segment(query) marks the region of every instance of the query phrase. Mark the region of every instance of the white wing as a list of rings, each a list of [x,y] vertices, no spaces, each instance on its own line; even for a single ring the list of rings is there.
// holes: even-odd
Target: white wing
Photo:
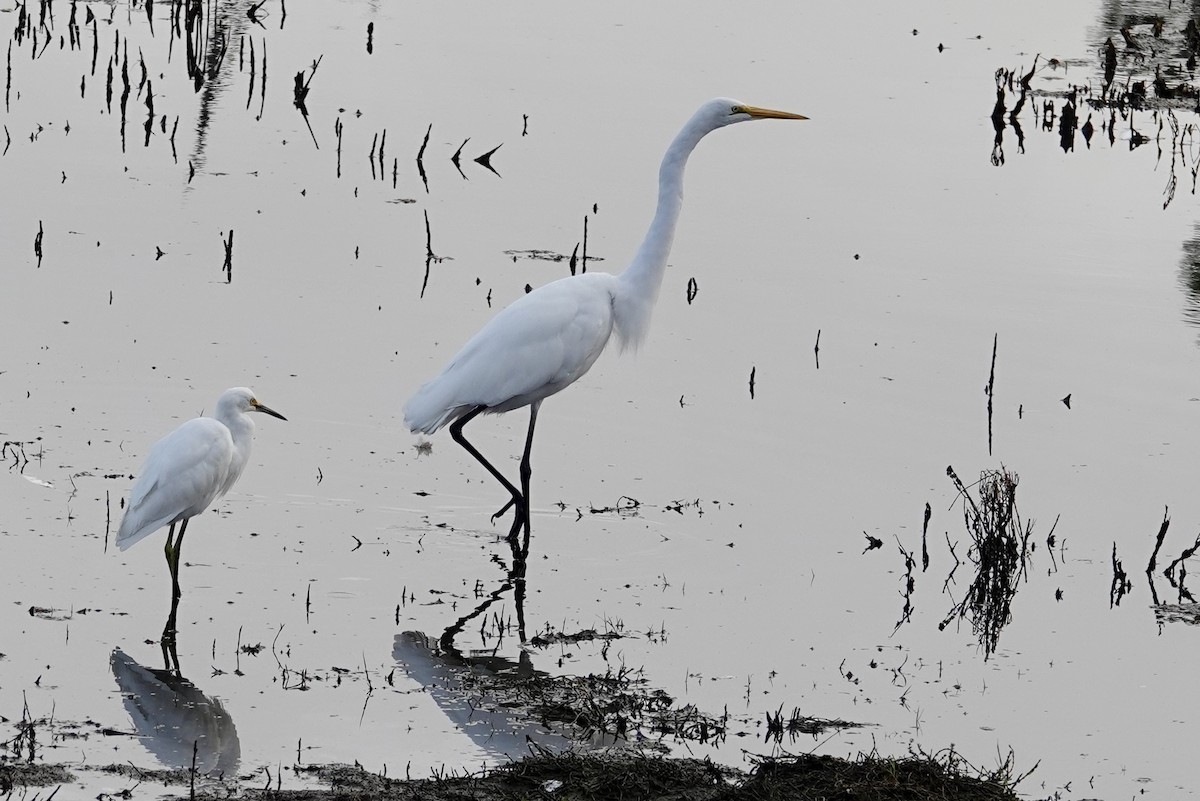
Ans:
[[[462,349],[435,378],[423,385],[406,404],[404,412],[406,423],[413,432],[430,433],[477,406],[485,406],[489,412],[506,412],[557,393],[587,372],[603,350],[613,330],[612,298],[616,279],[605,273],[591,273],[555,281],[521,297],[492,318]]]
[[[124,550],[163,526],[201,513],[215,500],[221,496],[234,451],[232,439],[228,428],[217,420],[202,417],[188,421],[153,446],[141,474],[135,484],[116,539],[119,549]]]

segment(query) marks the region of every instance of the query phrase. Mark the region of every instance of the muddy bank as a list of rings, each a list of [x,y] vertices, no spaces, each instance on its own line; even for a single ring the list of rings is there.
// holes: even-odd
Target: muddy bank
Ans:
[[[99,797],[228,798],[308,800],[327,799],[394,799],[438,801],[453,799],[478,799],[482,801],[543,798],[636,799],[676,798],[737,800],[772,798],[807,799],[955,799],[987,801],[1017,800],[1015,787],[1025,776],[1014,776],[1012,756],[993,771],[977,769],[952,751],[890,759],[867,753],[853,760],[810,754],[755,758],[754,768],[746,772],[695,759],[675,759],[623,749],[597,754],[539,752],[503,766],[473,774],[443,774],[424,779],[391,779],[355,766],[337,765],[296,768],[291,780],[310,778],[320,788],[291,790],[283,788],[280,776],[248,776],[193,785],[188,771],[139,772],[130,765],[71,769],[77,773],[106,773],[129,780],[127,788],[103,794]],[[31,785],[65,787],[79,779],[61,766],[43,766],[35,770],[26,765],[0,764],[0,792]]]

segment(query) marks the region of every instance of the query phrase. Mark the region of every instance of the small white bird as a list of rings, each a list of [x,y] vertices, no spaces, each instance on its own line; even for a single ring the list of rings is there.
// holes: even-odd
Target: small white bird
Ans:
[[[526,294],[494,316],[433,379],[422,385],[404,406],[405,422],[412,432],[430,434],[449,423],[452,437],[489,471],[508,491],[512,498],[492,519],[516,505],[512,539],[522,523],[528,535],[529,462],[535,424],[541,401],[574,383],[590,369],[615,331],[623,349],[637,346],[644,339],[663,277],[682,203],[683,173],[690,153],[705,135],[726,125],[759,119],[808,119],[802,115],[750,106],[731,99],[717,98],[702,105],[673,140],[661,161],[657,208],[646,236],[627,268],[619,275],[589,272],[561,279]],[[520,470],[521,490],[504,477],[464,436],[461,429],[480,413],[501,413],[529,405],[530,421]]]
[[[155,443],[134,486],[115,543],[123,551],[165,525],[169,525],[165,553],[172,581],[173,600],[181,596],[178,578],[181,544],[189,519],[201,513],[228,491],[241,475],[248,461],[255,424],[246,412],[262,412],[283,420],[287,418],[260,403],[251,389],[240,387],[226,390],[218,399],[214,416],[191,419]],[[180,526],[177,537],[174,528],[178,522]]]

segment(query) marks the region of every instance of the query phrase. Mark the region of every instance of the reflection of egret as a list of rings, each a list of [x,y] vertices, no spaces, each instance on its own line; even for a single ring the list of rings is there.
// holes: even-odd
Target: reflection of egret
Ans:
[[[548,674],[534,669],[527,652],[522,651],[517,661],[494,655],[489,651],[487,656],[466,658],[440,647],[437,641],[421,632],[407,631],[394,636],[393,658],[406,670],[409,677],[423,686],[451,722],[481,748],[493,756],[518,757],[529,753],[529,743],[561,750],[569,747],[573,741],[521,713],[518,707],[480,693],[475,681],[466,682],[468,678],[503,676],[507,679],[527,679]],[[595,745],[612,744],[597,735]]]
[[[232,719],[217,699],[208,697],[189,681],[174,671],[153,669],[142,666],[118,648],[110,656],[110,666],[123,698],[124,704],[143,743],[159,761],[170,768],[191,767],[195,743],[196,767],[200,773],[235,774],[240,757],[240,742]]]
[[[221,95],[229,87],[234,76],[242,71],[240,50],[248,44],[249,80],[249,94],[246,100],[246,110],[250,109],[257,75],[261,75],[259,116],[261,120],[266,88],[266,39],[261,40],[261,54],[256,55],[254,36],[246,31],[251,24],[250,8],[256,5],[252,0],[207,0],[203,4],[192,1],[183,4],[186,45],[185,60],[187,71],[197,95],[198,106],[195,120],[196,134],[193,152],[187,162],[202,171],[206,162],[206,144],[215,113],[221,110],[230,111],[229,104],[221,102]],[[230,57],[231,43],[238,43],[239,58]],[[177,22],[172,30],[178,34]]]
[[[1180,258],[1180,282],[1185,292],[1184,313],[1185,321],[1200,328],[1200,224],[1194,224],[1192,234],[1182,243],[1182,252]]]
[[[461,653],[454,643],[455,638],[461,633],[470,622],[485,614],[491,605],[512,589],[517,621],[518,634],[522,643],[526,641],[524,602],[526,594],[526,579],[528,548],[528,539],[523,543],[519,543],[516,537],[517,527],[515,525],[508,541],[512,552],[512,564],[507,569],[505,580],[473,609],[460,617],[445,629],[439,640],[439,646],[443,652],[461,657]]]
[[[173,599],[179,599],[178,567],[182,540],[189,520],[225,494],[238,479],[248,461],[255,425],[246,412],[261,412],[286,420],[283,416],[259,403],[249,388],[233,388],[224,392],[218,400],[214,417],[200,417],[188,421],[152,446],[143,469],[133,488],[116,540],[118,547],[124,550],[165,525],[169,525],[165,551],[172,581]],[[180,524],[179,534],[175,535],[176,522]]]
[[[682,204],[682,179],[688,156],[705,134],[730,124],[764,118],[807,119],[800,115],[748,106],[729,99],[716,99],[703,104],[670,144],[660,166],[658,205],[647,234],[626,270],[622,274],[586,273],[557,280],[521,297],[490,320],[437,375],[412,396],[404,408],[405,421],[411,431],[431,434],[449,423],[452,437],[476,459],[509,491],[511,499],[496,515],[516,506],[512,538],[523,522],[527,534],[531,444],[540,402],[570,385],[588,371],[615,331],[623,348],[634,347],[646,336],[653,305],[660,287]],[[500,413],[530,406],[530,420],[520,471],[520,491],[465,439],[461,429],[480,413]]]

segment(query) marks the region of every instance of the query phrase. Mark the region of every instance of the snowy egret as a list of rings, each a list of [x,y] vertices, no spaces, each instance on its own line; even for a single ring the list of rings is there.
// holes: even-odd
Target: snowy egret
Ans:
[[[163,526],[169,525],[165,553],[172,581],[173,600],[177,601],[181,594],[178,580],[179,554],[189,519],[201,513],[228,491],[241,475],[248,461],[255,424],[246,412],[261,412],[286,421],[284,416],[261,404],[251,389],[240,387],[226,390],[218,399],[214,416],[191,419],[160,440],[151,448],[143,469],[134,485],[115,543],[123,551]],[[176,536],[175,529],[177,523],[181,526]]]
[[[626,269],[618,275],[589,272],[560,279],[529,292],[498,313],[466,343],[437,376],[420,387],[404,406],[405,422],[412,432],[431,434],[449,423],[452,437],[491,473],[512,496],[493,518],[516,506],[511,539],[522,524],[529,533],[528,507],[531,445],[541,401],[571,385],[589,370],[615,330],[622,350],[636,347],[646,336],[652,310],[662,281],[682,203],[682,182],[687,159],[703,136],[729,124],[760,119],[808,119],[802,115],[750,106],[731,99],[720,98],[704,103],[675,137],[661,161],[657,207],[645,238]],[[520,470],[520,491],[463,436],[463,427],[481,413],[502,413],[529,405],[530,419]]]

